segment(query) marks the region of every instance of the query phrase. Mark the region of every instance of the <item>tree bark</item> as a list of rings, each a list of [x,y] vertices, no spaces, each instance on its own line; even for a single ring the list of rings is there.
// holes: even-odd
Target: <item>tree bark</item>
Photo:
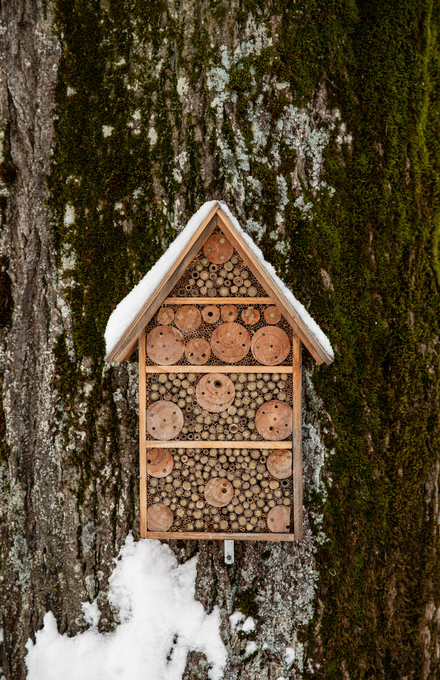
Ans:
[[[237,542],[234,566],[225,567],[222,542],[169,542],[180,562],[199,552],[196,595],[209,613],[217,603],[221,610],[223,639],[229,653],[224,678],[246,680],[287,678],[439,678],[440,565],[438,555],[439,393],[439,120],[439,11],[429,0],[398,2],[236,2],[124,0],[5,0],[0,6],[1,110],[0,208],[1,218],[0,300],[2,405],[0,421],[0,624],[3,628],[2,667],[7,680],[26,678],[25,644],[41,627],[44,614],[53,610],[60,632],[72,635],[87,629],[80,602],[98,600],[101,632],[118,626],[118,613],[109,606],[106,593],[114,559],[130,530],[139,537],[137,358],[121,364],[105,364],[103,334],[110,311],[144,275],[203,201],[223,199],[331,339],[338,357],[332,367],[317,367],[304,351],[303,452],[306,502],[303,539],[298,544]],[[257,653],[245,655],[246,639],[230,631],[228,616],[236,609],[255,617]],[[197,651],[189,653],[184,678],[207,678],[206,661]],[[293,663],[284,655],[287,647],[295,649]]]

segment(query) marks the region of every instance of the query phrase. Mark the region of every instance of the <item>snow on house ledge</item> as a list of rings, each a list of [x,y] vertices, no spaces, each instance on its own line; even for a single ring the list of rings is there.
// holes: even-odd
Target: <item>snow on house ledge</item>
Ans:
[[[213,223],[215,219],[226,236],[230,238],[238,253],[246,256],[248,266],[314,357],[318,363],[330,364],[334,359],[334,353],[329,340],[304,307],[278,277],[272,265],[265,260],[260,249],[242,229],[224,202],[214,200],[204,203],[162,256],[143,278],[118,305],[109,318],[105,333],[107,361],[121,361],[127,359],[136,348],[139,334],[165,300],[175,283],[171,275],[178,266],[188,266],[211,232]]]

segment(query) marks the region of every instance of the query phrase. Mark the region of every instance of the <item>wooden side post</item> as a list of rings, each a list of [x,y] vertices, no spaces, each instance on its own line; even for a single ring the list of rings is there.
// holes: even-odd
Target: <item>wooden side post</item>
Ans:
[[[146,458],[146,361],[146,335],[144,330],[139,337],[138,346],[139,374],[139,443],[140,465],[140,523],[141,537],[146,539],[147,533],[147,481]]]
[[[294,523],[294,530],[295,540],[300,540],[302,535],[303,509],[303,477],[302,454],[302,389],[301,366],[301,339],[297,336],[293,336],[292,346],[293,354],[293,479]]]

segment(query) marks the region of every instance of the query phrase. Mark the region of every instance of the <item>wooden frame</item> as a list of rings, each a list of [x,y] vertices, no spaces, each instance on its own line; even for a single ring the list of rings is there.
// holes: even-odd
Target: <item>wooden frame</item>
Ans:
[[[146,430],[146,373],[145,369],[146,363],[146,337],[144,332],[139,338],[138,349],[139,371],[139,440],[140,462],[140,514],[141,536],[145,537],[147,530],[147,475],[146,452],[147,451],[145,434]]]
[[[294,527],[295,537],[299,540],[302,535],[303,511],[303,476],[302,453],[302,387],[301,342],[299,338],[294,336],[293,343],[293,436],[292,440],[293,454],[293,492],[294,514]]]
[[[145,440],[144,445],[145,449],[150,448],[235,448],[258,449],[266,450],[275,448],[280,449],[293,449],[292,442],[288,441],[282,441],[272,442],[261,440],[257,441],[241,440],[219,440],[215,441],[209,440],[176,440],[165,441],[151,440]]]
[[[150,531],[142,538],[162,539],[199,540],[237,540],[260,541],[281,541],[292,542],[299,539],[295,534],[279,533],[246,533],[198,532],[154,532]]]
[[[176,365],[166,366],[146,365],[146,373],[180,373],[184,374],[195,373],[271,373],[278,372],[284,374],[293,374],[293,367],[289,366],[263,366],[259,365],[247,366],[238,365],[204,366],[184,366]]]
[[[328,354],[325,348],[322,347],[317,339],[312,334],[307,324],[301,316],[301,309],[294,309],[288,299],[283,293],[282,286],[270,269],[263,264],[254,253],[252,249],[247,242],[247,237],[243,236],[236,228],[220,205],[217,203],[212,208],[206,217],[197,228],[178,258],[158,283],[154,291],[146,301],[141,310],[134,320],[125,330],[121,338],[114,348],[112,349],[107,358],[110,361],[121,361],[128,358],[137,344],[139,355],[139,439],[140,461],[140,523],[141,537],[146,538],[164,539],[223,540],[280,541],[292,541],[301,539],[302,535],[303,511],[303,486],[302,441],[302,379],[301,372],[302,370],[301,363],[302,343],[307,347],[318,363],[326,362],[331,363],[333,357]],[[251,374],[247,379],[240,378],[240,384],[244,384],[248,383],[249,386],[243,389],[251,390],[244,395],[248,397],[255,388],[255,380],[251,375],[260,373],[265,374],[278,374],[291,376],[287,382],[280,383],[282,392],[284,388],[288,384],[287,394],[290,395],[290,383],[292,387],[291,397],[289,396],[287,402],[292,410],[292,416],[288,416],[290,422],[290,417],[292,417],[293,432],[291,440],[271,441],[265,439],[261,440],[249,439],[245,438],[241,439],[220,439],[214,440],[202,438],[202,433],[206,432],[205,436],[213,436],[217,430],[211,428],[210,432],[214,434],[209,434],[207,428],[200,433],[196,426],[195,435],[201,439],[175,439],[167,441],[153,439],[151,440],[147,438],[147,405],[149,401],[147,397],[147,377],[155,374],[159,376],[158,382],[166,383],[169,380],[173,381],[176,376],[170,376],[164,380],[160,374],[171,374],[171,373],[185,376],[191,374],[204,375],[212,373],[234,374]],[[147,350],[146,327],[157,311],[162,304],[178,306],[187,305],[213,305],[220,306],[224,305],[269,306],[276,306],[284,319],[288,322],[293,332],[291,347],[292,351],[292,358],[291,365],[287,365],[280,364],[272,366],[268,366],[263,364],[251,365],[206,365],[151,365],[147,365]],[[227,470],[229,470],[228,479],[234,482],[234,486],[242,491],[236,491],[236,503],[242,504],[241,510],[237,504],[237,510],[236,514],[233,508],[228,506],[228,510],[231,514],[230,518],[225,509],[223,518],[227,520],[223,525],[223,530],[215,531],[211,531],[212,526],[217,527],[222,526],[221,516],[214,519],[214,524],[206,515],[206,507],[203,503],[214,506],[216,505],[212,498],[206,495],[210,493],[205,485],[207,484],[204,480],[208,479],[211,485],[216,474],[211,474],[212,466],[206,465],[206,459],[201,461],[205,468],[203,474],[196,472],[200,471],[204,468],[198,466],[201,459],[196,456],[202,455],[200,452],[195,452],[195,456],[196,466],[188,478],[193,486],[192,491],[190,486],[183,485],[182,489],[184,498],[186,495],[190,502],[186,518],[179,512],[187,507],[187,503],[184,503],[182,498],[182,504],[180,505],[181,492],[173,490],[173,486],[178,489],[181,487],[181,482],[179,470],[186,472],[182,477],[188,476],[188,471],[191,472],[190,461],[188,462],[188,456],[185,451],[173,453],[172,455],[182,455],[179,468],[175,463],[174,481],[172,476],[168,477],[166,483],[170,487],[150,484],[147,472],[147,455],[149,456],[148,464],[155,465],[155,459],[160,461],[167,456],[169,461],[169,454],[161,454],[155,458],[156,454],[147,453],[153,448],[158,449],[219,449],[225,451],[220,451],[221,455],[231,456],[231,460],[226,464],[227,459],[225,458],[220,462],[220,466],[214,468],[218,471],[220,471],[219,478],[226,477]],[[176,285],[185,274],[187,270],[202,247],[207,240],[217,228],[226,236],[226,242],[225,248],[233,247],[240,258],[231,260],[232,263],[242,262],[238,265],[243,271],[248,268],[253,276],[253,283],[248,283],[247,286],[254,286],[255,293],[262,288],[266,295],[261,297],[241,297],[237,296],[231,297],[218,297],[218,290],[217,295],[201,297],[191,297],[190,292],[197,296],[198,290],[195,286],[194,281],[198,276],[197,272],[202,270],[199,266],[201,262],[203,267],[207,267],[208,260],[210,257],[209,252],[205,250],[205,260],[198,257],[192,266],[196,266],[197,271],[190,276],[194,279],[188,286],[188,279],[183,280],[186,282],[182,286],[181,292]],[[283,483],[281,487],[276,485],[269,488],[268,484],[265,485],[264,478],[269,479],[273,472],[272,482],[276,481],[275,477],[279,479],[279,474],[269,464],[267,468],[260,468],[257,475],[255,464],[252,467],[252,454],[243,452],[228,453],[227,449],[242,449],[267,451],[270,449],[275,449],[292,450],[292,467],[291,471],[292,477],[287,486]],[[290,526],[292,533],[273,533],[269,531],[261,531],[266,525],[273,526],[277,524],[271,524],[276,516],[276,513],[270,516],[266,516],[270,512],[270,508],[275,507],[279,508],[281,506],[286,508],[290,507],[292,513],[290,516],[291,525]],[[151,494],[151,499],[156,496],[158,497],[154,499],[154,510],[152,515],[150,515],[150,522],[153,522],[154,513],[162,513],[160,517],[167,517],[167,512],[170,517],[164,521],[168,522],[162,526],[162,518],[158,523],[155,518],[156,526],[170,527],[170,530],[174,526],[173,531],[150,531],[148,528],[148,510],[149,494]],[[255,414],[257,407],[254,403],[250,408],[254,412],[247,417],[250,421],[255,419],[257,422],[249,422],[249,426],[246,425],[246,421],[235,420],[236,424],[241,422],[240,428],[246,438],[246,436],[251,437],[256,425],[261,437],[272,436],[263,429],[259,429],[258,422],[259,415],[255,418]],[[195,418],[191,413],[191,409],[187,408],[185,417],[186,427],[191,429],[182,430],[185,436],[192,437],[191,432],[195,431],[191,427],[191,418]],[[218,429],[216,433],[222,433],[229,437],[238,430],[228,429],[229,424],[225,425],[226,420],[220,421],[222,428]],[[164,478],[166,476],[171,474],[172,466],[169,468],[170,472],[166,472],[166,469],[160,469],[169,464],[161,462],[157,471],[164,474],[152,474],[155,476]],[[195,526],[202,526],[209,527],[210,531],[187,531],[188,527],[193,529],[196,518]],[[183,295],[184,291],[184,285],[188,292],[188,297],[173,297],[169,294],[176,290]],[[184,399],[181,405],[180,401],[178,406],[183,408],[188,395],[194,395],[194,390],[187,393],[183,392],[179,397]],[[189,338],[198,339],[204,335],[209,339],[211,337],[207,331],[206,323],[200,335],[196,335],[196,338],[190,335]],[[158,385],[154,386],[153,391],[157,391],[156,396],[151,396],[155,401],[162,399],[158,394],[163,394]],[[282,513],[278,516],[281,520],[280,529],[286,528],[285,523],[287,523],[287,516]],[[166,402],[172,399],[172,393],[162,398],[166,401],[160,404],[160,409],[167,408]],[[242,487],[240,484],[236,485],[235,481],[240,479],[242,473],[250,473],[250,478],[245,476]],[[244,463],[245,467],[242,472],[240,468],[240,474],[237,473],[237,465],[241,465],[243,461],[251,461],[247,470],[247,463]],[[275,410],[272,425],[278,428],[280,426],[274,424],[281,412]],[[267,389],[265,389],[266,400],[277,399],[277,396],[271,396]],[[171,511],[177,511],[178,517],[174,516],[174,521],[170,510],[167,510],[165,506],[169,506],[171,501]],[[237,515],[243,512],[243,506],[245,522],[241,524],[240,516],[237,521]],[[248,530],[257,525],[258,522],[260,531],[251,532]],[[260,487],[255,490],[252,485],[260,485],[260,481],[255,481],[264,479]],[[201,494],[201,499],[203,502],[199,505],[200,495],[190,497],[193,493]],[[201,395],[198,395],[198,406],[203,403]],[[196,380],[190,376],[190,380],[186,382],[187,386]],[[284,332],[288,329],[284,321],[281,326]],[[218,452],[212,452],[210,457],[214,460]],[[254,353],[254,359],[260,361],[258,353]],[[259,460],[259,465],[265,464],[265,458]],[[263,452],[254,457],[253,460],[259,459],[259,456],[263,456]],[[280,377],[274,376],[273,380],[276,384]],[[177,527],[182,526],[186,529],[178,532]],[[286,392],[283,397],[280,392],[280,399],[287,399]],[[240,531],[236,531],[239,525],[246,530]],[[154,344],[149,345],[148,351],[151,357],[151,348]],[[159,422],[159,430],[155,432],[157,436],[163,421]],[[271,408],[279,408],[274,401]],[[187,313],[191,314],[191,310],[184,310],[183,315]],[[217,268],[211,269],[210,267],[209,272],[216,272]],[[234,529],[230,531],[224,530],[229,526]],[[170,382],[167,386],[171,392],[172,386]],[[276,385],[272,385],[269,390],[275,390]],[[255,392],[256,404],[260,403]],[[203,407],[210,411],[210,404]],[[211,263],[219,262],[219,260],[211,259]],[[238,456],[238,464],[235,462],[234,456]],[[272,490],[280,489],[281,493],[274,491],[272,496]],[[240,271],[233,273],[237,276],[241,275]],[[162,323],[167,323],[167,315],[164,322],[159,322],[159,326]],[[240,456],[245,456],[249,455],[251,458],[240,458]],[[177,395],[179,388],[172,391]],[[166,335],[162,329],[159,335]],[[222,418],[226,419],[227,414],[222,414]],[[149,343],[157,343],[157,341],[149,340]],[[179,380],[183,380],[183,385],[185,385],[184,379],[180,376]],[[229,270],[226,263],[226,269],[232,272],[232,266]],[[232,353],[229,361],[234,360]],[[239,411],[239,417],[243,417],[244,410],[240,415]],[[246,434],[245,429],[243,425],[247,427],[248,433]],[[219,242],[225,244],[225,238]],[[232,333],[232,330],[228,329],[226,333]],[[236,402],[238,408],[242,402]],[[244,481],[249,481],[246,488]],[[222,292],[229,292],[226,290],[218,289]],[[253,496],[249,493],[248,489],[251,489]],[[273,391],[274,395],[278,394],[278,391]],[[286,463],[286,458],[284,455],[284,466]],[[249,510],[249,513],[254,512],[254,515],[250,514],[246,514]],[[223,285],[222,281],[216,285]],[[235,388],[242,392],[242,388]],[[252,279],[249,273],[247,278]],[[278,325],[279,321],[275,322],[274,325]],[[181,385],[180,381],[174,384]],[[203,420],[199,420],[198,423],[203,423]],[[215,244],[217,236],[213,239]],[[175,354],[177,361],[179,355]],[[245,292],[245,287],[240,292]],[[251,387],[251,383],[254,383],[254,387]],[[203,455],[209,455],[205,451]],[[197,507],[193,506],[197,501]],[[264,503],[267,507],[263,509]],[[225,489],[221,488],[224,494]],[[205,492],[205,499],[202,497]],[[162,504],[161,496],[164,499]],[[208,275],[212,278],[212,273]],[[223,273],[224,278],[227,273]],[[206,293],[206,288],[202,288]],[[180,315],[180,319],[185,318]],[[271,323],[269,319],[266,323]],[[281,346],[286,347],[286,343]],[[286,377],[280,379],[284,381]],[[241,398],[240,393],[237,398]],[[177,402],[177,397],[173,401]],[[187,400],[187,404],[192,402]],[[247,505],[245,501],[250,501]],[[167,423],[165,418],[163,422]],[[148,421],[152,423],[157,421]],[[292,510],[292,502],[293,504],[293,513]],[[164,343],[163,347],[167,347]],[[164,355],[164,359],[168,358]],[[279,358],[275,355],[275,359]],[[264,357],[260,360],[264,361]],[[271,425],[270,429],[274,429]],[[188,463],[188,467],[184,466]],[[233,473],[231,477],[229,473]],[[254,481],[251,477],[255,477]],[[187,522],[187,527],[184,523]],[[223,434],[217,436],[224,436]],[[270,504],[275,501],[273,505]],[[194,470],[196,471],[195,477]]]

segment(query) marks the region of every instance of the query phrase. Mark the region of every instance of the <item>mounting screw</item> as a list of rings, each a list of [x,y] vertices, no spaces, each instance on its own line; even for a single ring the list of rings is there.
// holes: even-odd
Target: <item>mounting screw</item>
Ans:
[[[232,540],[224,540],[224,556],[225,564],[230,565],[234,563],[234,541]]]

